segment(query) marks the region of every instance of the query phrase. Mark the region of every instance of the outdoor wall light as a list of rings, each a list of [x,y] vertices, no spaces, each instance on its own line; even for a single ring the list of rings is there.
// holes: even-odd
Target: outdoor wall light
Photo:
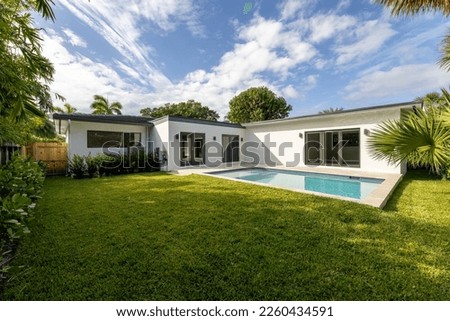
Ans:
[[[216,141],[216,136],[213,136],[213,141]]]
[[[364,135],[366,136],[370,136],[370,130],[368,129],[364,129]]]
[[[176,140],[179,140],[179,134],[176,134],[175,137]]]
[[[244,139],[241,137],[240,141],[241,140],[242,143]]]
[[[299,134],[299,138],[303,138],[303,133],[300,132]]]

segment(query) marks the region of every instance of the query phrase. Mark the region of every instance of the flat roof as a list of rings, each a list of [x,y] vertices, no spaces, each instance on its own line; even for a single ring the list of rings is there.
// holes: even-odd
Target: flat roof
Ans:
[[[324,117],[337,116],[335,115],[354,113],[368,111],[375,111],[380,109],[393,108],[409,107],[413,107],[413,105],[421,105],[417,102],[402,102],[404,103],[399,103],[373,106],[357,108],[344,110],[337,112],[333,113],[313,114],[299,116],[280,119],[267,120],[263,121],[253,122],[247,123],[243,123],[243,126],[256,126],[274,123],[283,122],[287,122],[292,121],[309,118],[320,117]]]
[[[163,117],[152,120],[152,123],[157,124],[166,121],[182,122],[187,123],[191,123],[207,125],[218,126],[226,127],[241,128],[246,128],[240,124],[236,123],[233,123],[217,121],[198,119],[183,117],[166,115],[168,116],[163,116]]]
[[[127,124],[148,126],[153,126],[152,118],[140,116],[124,115],[111,115],[95,114],[73,113],[69,114],[63,113],[53,113],[53,119],[64,120],[68,120],[90,122],[104,123]]]

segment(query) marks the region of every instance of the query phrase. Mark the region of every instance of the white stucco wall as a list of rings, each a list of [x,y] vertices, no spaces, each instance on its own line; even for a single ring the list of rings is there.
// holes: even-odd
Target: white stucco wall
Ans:
[[[155,153],[159,148],[159,153],[158,157],[161,162],[164,155],[168,158],[169,142],[169,123],[167,120],[163,120],[154,124],[155,125],[151,129],[149,137],[149,141],[151,146],[149,152]],[[167,171],[167,162],[161,165],[161,170]]]
[[[206,166],[216,166],[222,164],[222,135],[239,135],[240,161],[260,164],[272,166],[277,165],[289,167],[300,167],[305,166],[304,146],[306,137],[306,132],[351,129],[360,129],[360,167],[344,167],[348,170],[391,173],[401,173],[405,171],[405,166],[390,164],[383,160],[375,160],[369,151],[367,142],[369,138],[364,132],[374,130],[382,121],[399,119],[402,109],[411,108],[411,104],[381,107],[350,112],[299,118],[243,124],[245,128],[228,126],[224,126],[219,123],[200,122],[164,117],[154,121],[154,127],[147,126],[78,121],[63,121],[61,131],[65,132],[68,145],[68,154],[70,158],[73,154],[86,155],[93,155],[106,151],[101,148],[87,148],[87,130],[130,132],[141,133],[141,142],[149,152],[154,152],[158,147],[160,160],[163,155],[168,159],[161,169],[171,171],[187,167],[180,166],[179,147],[180,133],[184,132],[204,134],[206,145]]]
[[[351,129],[360,129],[360,167],[345,167],[345,169],[349,169],[357,171],[364,171],[394,173],[402,173],[402,166],[390,164],[383,160],[377,160],[373,158],[369,151],[367,141],[369,137],[363,133],[366,129],[371,131],[377,127],[382,121],[400,119],[400,108],[409,108],[410,104],[396,108],[391,107],[360,111],[353,113],[339,113],[272,122],[265,122],[244,124],[246,127],[246,133],[245,140],[248,142],[254,142],[262,146],[257,149],[253,149],[258,155],[257,163],[262,164],[267,164],[268,157],[270,156],[271,165],[279,165],[288,167],[297,166],[305,166],[304,146],[306,137],[305,133],[312,131]],[[243,160],[248,161],[253,161],[248,157],[244,156]]]
[[[73,121],[68,122],[66,135],[68,144],[68,155],[70,159],[74,154],[83,155],[89,155],[87,154],[95,155],[107,151],[106,149],[98,148],[87,148],[87,130],[106,131],[126,132],[135,133],[141,133],[141,142],[144,147],[147,139],[147,126],[118,124],[102,123],[93,122]],[[110,149],[114,151],[119,149]]]
[[[205,152],[206,157],[205,161],[207,166],[216,166],[222,164],[222,152],[221,148],[222,140],[222,135],[238,135],[240,139],[245,137],[245,129],[233,127],[221,126],[213,124],[203,123],[183,122],[171,120],[168,125],[168,135],[165,146],[168,146],[168,158],[167,171],[176,170],[184,167],[180,166],[179,157],[179,147],[178,142],[176,139],[176,135],[184,132],[197,133],[201,133],[205,134],[206,151]],[[243,142],[239,141],[241,145]]]

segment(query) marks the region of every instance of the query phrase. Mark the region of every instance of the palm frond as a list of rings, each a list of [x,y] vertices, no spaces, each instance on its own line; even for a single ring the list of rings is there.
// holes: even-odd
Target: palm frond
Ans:
[[[407,15],[412,15],[423,12],[433,12],[440,11],[446,16],[450,15],[450,2],[447,0],[375,0],[376,2],[385,6],[389,8],[394,15],[406,14]]]
[[[378,129],[372,131],[369,141],[369,146],[375,159],[385,159],[393,163],[399,163],[406,160],[413,166],[429,166],[433,172],[438,172],[450,163],[450,129],[440,117],[440,111],[433,110],[425,112],[419,109],[416,113],[411,113],[406,120],[398,121],[388,121],[381,124]]]
[[[447,71],[450,71],[450,30],[444,38],[442,42],[440,52],[441,50],[441,57],[439,61],[439,63],[440,67],[441,67]]]
[[[54,3],[52,0],[35,0],[36,4],[36,10],[46,19],[50,19],[53,21],[55,20],[55,16],[52,7],[50,6],[55,4]]]

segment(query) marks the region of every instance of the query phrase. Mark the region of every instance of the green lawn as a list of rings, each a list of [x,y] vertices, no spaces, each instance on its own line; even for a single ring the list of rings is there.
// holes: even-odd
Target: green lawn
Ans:
[[[161,173],[142,174],[96,179],[74,180],[67,178],[46,179],[44,194],[31,226],[33,232],[24,239],[18,251],[15,265],[27,265],[13,273],[3,296],[7,300],[450,300],[450,182],[431,179],[423,172],[415,172],[407,175],[383,211],[354,203],[198,175],[174,176]]]

